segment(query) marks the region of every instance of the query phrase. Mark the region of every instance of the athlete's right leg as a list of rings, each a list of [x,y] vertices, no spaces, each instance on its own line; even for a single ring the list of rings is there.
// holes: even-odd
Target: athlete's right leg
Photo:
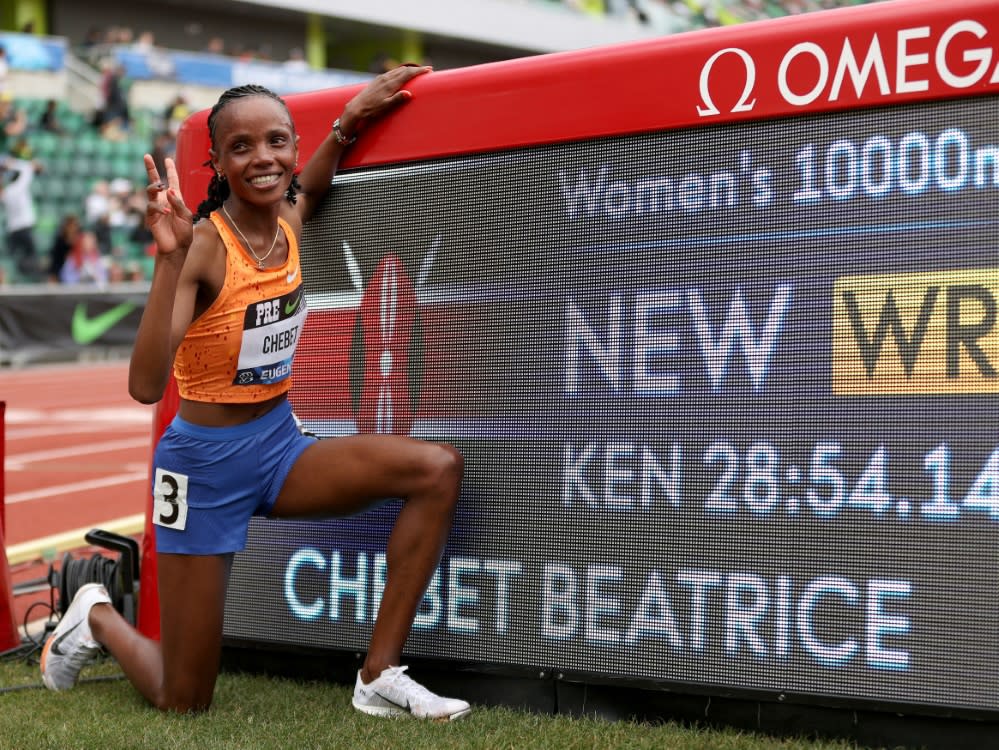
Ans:
[[[185,555],[159,553],[157,559],[161,627],[160,642],[146,637],[135,630],[110,604],[98,604],[92,607],[89,620],[94,639],[108,650],[117,661],[132,684],[154,707],[175,712],[203,711],[210,706],[220,664],[225,596],[232,555]]]

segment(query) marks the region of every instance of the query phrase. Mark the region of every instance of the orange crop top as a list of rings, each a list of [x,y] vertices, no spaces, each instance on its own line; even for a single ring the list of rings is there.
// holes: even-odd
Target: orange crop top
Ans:
[[[282,267],[259,270],[239,240],[217,213],[210,216],[226,246],[226,271],[224,283],[216,300],[190,326],[178,348],[174,362],[174,374],[180,396],[191,401],[222,403],[261,402],[288,391],[291,386],[291,364],[307,313],[300,271],[297,239],[286,221],[278,219],[288,241],[288,258]]]

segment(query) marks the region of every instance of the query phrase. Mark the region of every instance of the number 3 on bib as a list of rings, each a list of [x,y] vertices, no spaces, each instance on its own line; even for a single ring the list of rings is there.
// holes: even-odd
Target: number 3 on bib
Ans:
[[[186,475],[169,472],[157,467],[154,477],[153,504],[153,523],[165,527],[180,531],[185,531],[188,506],[187,501],[188,479]]]

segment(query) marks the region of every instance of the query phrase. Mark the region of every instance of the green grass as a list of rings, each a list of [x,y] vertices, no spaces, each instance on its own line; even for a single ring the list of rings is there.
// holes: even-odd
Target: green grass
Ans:
[[[0,747],[4,750],[66,750],[104,748],[119,750],[296,750],[338,748],[399,748],[404,750],[482,748],[494,750],[509,748],[599,749],[716,750],[846,750],[854,744],[772,738],[731,730],[691,729],[674,724],[652,725],[541,715],[507,709],[476,706],[470,718],[451,724],[385,719],[362,715],[351,708],[348,686],[230,673],[220,675],[212,709],[199,717],[164,714],[149,707],[123,678],[115,662],[107,660],[85,669],[82,683],[74,690],[56,694],[42,689],[36,662],[0,660]],[[18,686],[36,686],[26,689],[9,690]]]

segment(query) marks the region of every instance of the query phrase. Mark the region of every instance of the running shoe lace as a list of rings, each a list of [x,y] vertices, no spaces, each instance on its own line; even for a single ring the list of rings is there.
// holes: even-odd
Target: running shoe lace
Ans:
[[[432,702],[439,699],[439,697],[404,673],[408,668],[408,666],[390,667],[382,673],[382,678],[390,685],[406,694],[412,700]],[[388,672],[387,677],[385,672]]]

